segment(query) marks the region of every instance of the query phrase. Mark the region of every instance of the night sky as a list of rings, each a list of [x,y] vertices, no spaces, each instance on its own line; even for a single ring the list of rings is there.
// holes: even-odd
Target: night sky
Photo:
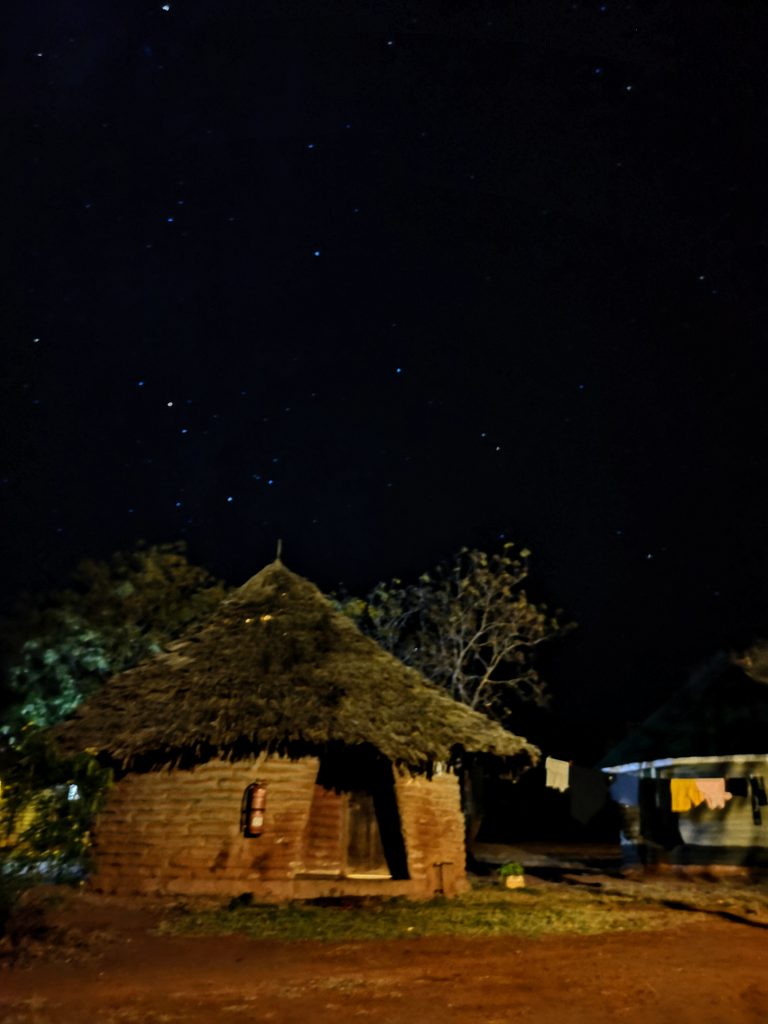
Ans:
[[[358,0],[179,0],[114,4],[41,1],[7,12],[3,69],[5,140],[3,349],[8,360],[2,397],[3,595],[60,584],[78,560],[146,541],[187,539],[191,558],[237,584],[271,560],[281,537],[286,565],[324,587],[362,593],[381,578],[414,577],[464,544],[492,548],[508,538],[533,549],[529,592],[581,624],[545,664],[561,715],[594,737],[615,737],[721,646],[742,644],[768,629],[766,262],[768,251],[768,9],[763,0],[680,2],[362,2]]]

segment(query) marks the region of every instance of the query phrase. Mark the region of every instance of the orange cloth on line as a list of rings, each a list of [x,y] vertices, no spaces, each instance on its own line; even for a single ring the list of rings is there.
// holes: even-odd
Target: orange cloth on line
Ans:
[[[670,779],[671,801],[671,812],[684,812],[702,803],[705,798],[700,791],[695,779]]]
[[[724,809],[727,801],[732,799],[732,794],[725,790],[725,778],[703,778],[694,780],[700,792],[706,801],[707,805],[709,809]]]

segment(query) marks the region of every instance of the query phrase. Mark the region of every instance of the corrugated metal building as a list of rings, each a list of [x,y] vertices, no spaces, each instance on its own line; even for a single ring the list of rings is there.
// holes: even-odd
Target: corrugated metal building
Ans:
[[[613,793],[620,797],[623,823],[621,840],[626,862],[651,866],[768,868],[768,807],[762,803],[761,791],[768,776],[768,675],[765,671],[765,645],[758,645],[740,659],[723,654],[714,659],[602,760],[601,768],[616,777]],[[669,779],[724,778],[733,794],[723,809],[711,809],[704,803],[685,812],[672,814],[669,799]]]

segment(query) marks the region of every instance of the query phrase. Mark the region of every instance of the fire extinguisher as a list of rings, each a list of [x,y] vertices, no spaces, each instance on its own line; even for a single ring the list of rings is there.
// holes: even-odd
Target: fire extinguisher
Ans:
[[[266,783],[258,781],[252,783],[246,788],[243,799],[241,811],[241,825],[243,833],[246,837],[259,837],[263,831],[266,802]]]

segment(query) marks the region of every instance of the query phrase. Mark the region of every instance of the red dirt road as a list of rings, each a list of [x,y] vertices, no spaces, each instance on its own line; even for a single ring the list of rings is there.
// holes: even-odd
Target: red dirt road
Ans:
[[[278,1024],[337,1024],[353,1019],[370,1024],[506,1024],[529,1021],[544,1024],[762,1024],[768,1021],[768,928],[684,914],[678,928],[652,932],[614,932],[607,935],[540,938],[422,938],[404,941],[333,943],[257,941],[243,937],[199,938],[163,936],[151,932],[158,915],[150,910],[89,900],[65,914],[68,941],[58,960],[34,959],[0,970],[0,1020],[5,1024],[191,1024],[245,1021]]]

